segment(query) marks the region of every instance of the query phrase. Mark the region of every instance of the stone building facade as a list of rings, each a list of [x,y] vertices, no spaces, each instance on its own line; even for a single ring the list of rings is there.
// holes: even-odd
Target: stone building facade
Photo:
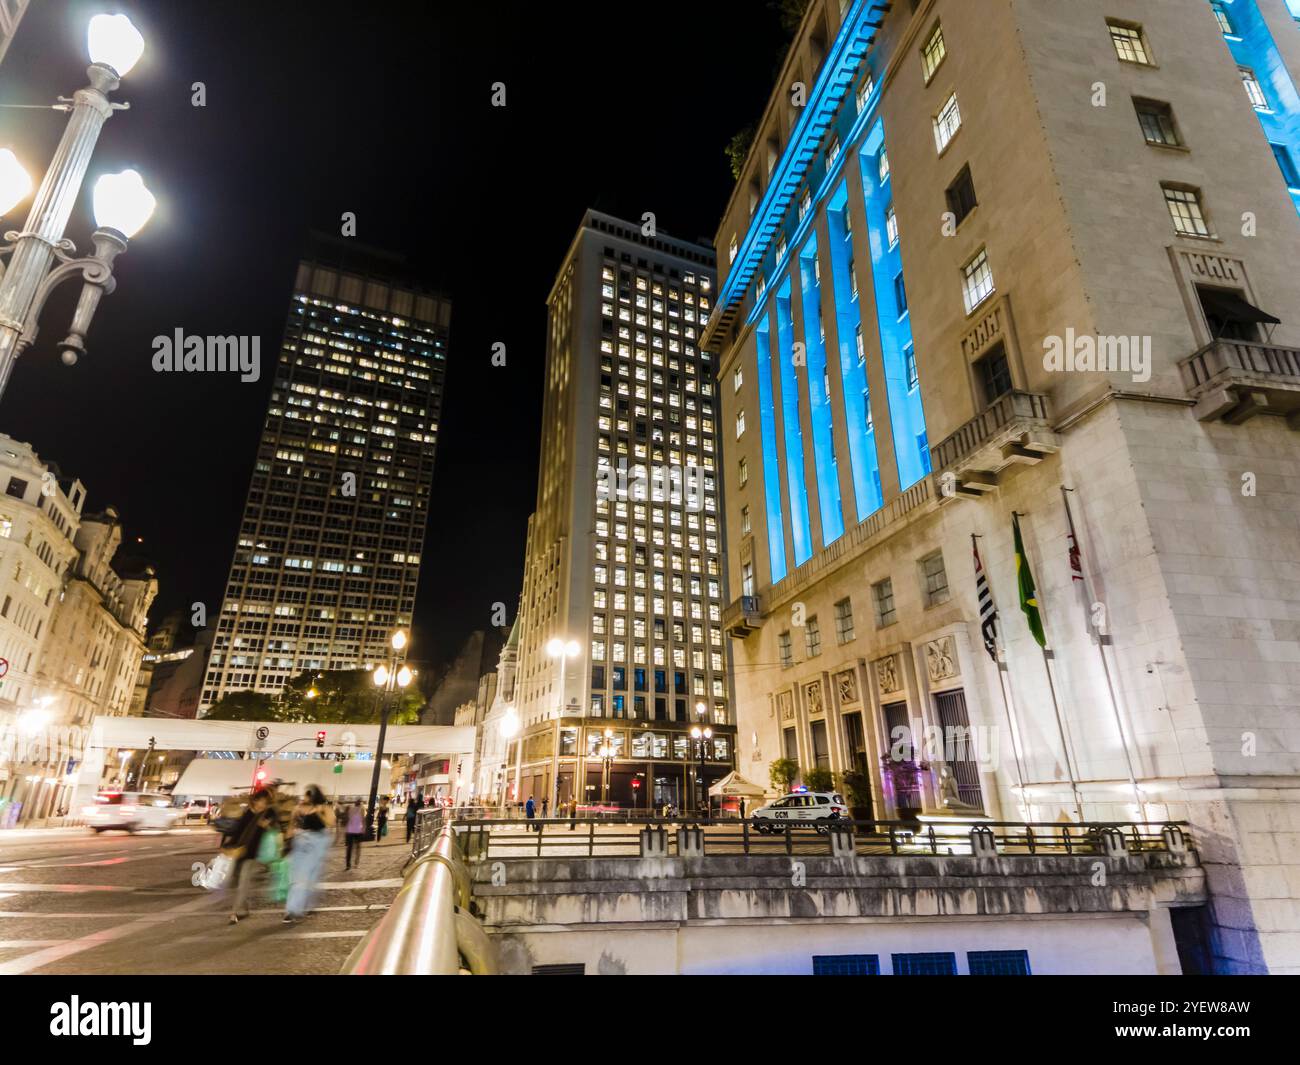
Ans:
[[[1219,972],[1300,972],[1300,537],[1300,437],[1300,283],[1294,269],[1300,238],[1291,162],[1300,157],[1300,26],[1283,1],[1076,3],[812,0],[717,235],[720,295],[704,343],[718,353],[730,602],[741,771],[756,780],[775,757],[868,776],[874,817],[1189,821],[1207,873],[1211,899],[1175,923],[1186,955]],[[1012,518],[1018,516],[1046,638],[1041,648],[1021,608]],[[986,652],[973,558],[976,544],[998,616],[992,654]]]

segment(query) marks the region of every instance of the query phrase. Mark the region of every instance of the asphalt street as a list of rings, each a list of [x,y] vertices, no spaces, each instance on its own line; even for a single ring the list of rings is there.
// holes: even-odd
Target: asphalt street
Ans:
[[[210,891],[194,885],[196,865],[210,861],[216,854],[216,832],[204,826],[155,833],[94,835],[88,828],[0,832],[0,974],[335,974],[365,933],[378,921],[401,887],[401,867],[409,853],[398,824],[396,834],[375,845],[365,845],[359,867],[345,872],[342,844],[331,847],[314,912],[298,924],[284,925],[282,907],[269,903],[259,889],[250,918],[229,926],[230,895],[226,890]]]

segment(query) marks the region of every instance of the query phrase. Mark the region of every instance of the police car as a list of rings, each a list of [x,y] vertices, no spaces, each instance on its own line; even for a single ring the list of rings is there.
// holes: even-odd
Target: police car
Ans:
[[[816,828],[820,832],[825,832],[829,822],[849,817],[849,810],[841,794],[828,792],[796,792],[753,811],[752,820],[755,829],[764,833],[782,831],[786,824],[805,825]]]

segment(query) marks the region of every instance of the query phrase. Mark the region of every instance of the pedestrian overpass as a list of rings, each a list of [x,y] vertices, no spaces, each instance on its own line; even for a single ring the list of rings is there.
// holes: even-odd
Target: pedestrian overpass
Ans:
[[[227,751],[254,754],[265,760],[269,779],[293,780],[298,784],[317,783],[328,793],[355,794],[356,781],[364,774],[367,784],[374,765],[371,759],[340,762],[345,772],[336,775],[329,761],[274,758],[279,753],[323,751],[348,756],[377,750],[380,726],[375,724],[300,723],[96,716],[86,737],[72,809],[92,803],[103,775],[106,750],[142,750]],[[475,741],[474,727],[388,725],[383,745],[387,754],[473,755]],[[193,781],[179,780],[175,794],[226,794],[252,785],[253,769],[249,759],[199,759]],[[318,749],[318,736],[323,733],[323,743]],[[199,790],[180,791],[180,785]],[[229,782],[234,787],[217,788]]]

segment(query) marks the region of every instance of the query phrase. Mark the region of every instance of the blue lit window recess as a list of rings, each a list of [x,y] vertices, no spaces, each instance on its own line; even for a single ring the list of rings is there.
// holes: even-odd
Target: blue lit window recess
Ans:
[[[906,490],[932,471],[925,422],[914,358],[907,355],[913,343],[900,243],[890,246],[888,212],[892,202],[890,169],[885,151],[883,122],[877,121],[869,132],[860,151],[869,245],[887,398],[900,490]]]
[[[783,579],[787,573],[784,518],[781,504],[772,378],[770,333],[768,320],[766,314],[755,330],[757,368],[760,402],[760,421],[767,534],[771,584]]]
[[[830,237],[829,247],[834,300],[839,364],[843,391],[844,415],[857,518],[860,523],[881,507],[883,502],[880,480],[878,454],[871,412],[861,311],[854,270],[852,239],[853,222],[848,204],[847,184],[841,183],[828,205],[827,218]]]
[[[1273,37],[1259,10],[1256,0],[1212,0],[1211,5],[1222,29],[1226,20],[1231,32],[1225,29],[1223,38],[1242,74],[1243,87],[1255,108],[1255,112],[1279,166],[1283,181],[1296,208],[1300,213],[1300,185],[1296,173],[1296,160],[1300,158],[1300,98],[1294,78],[1284,63]],[[1293,16],[1300,18],[1300,0],[1287,0],[1287,8]]]
[[[795,565],[800,566],[812,556],[812,541],[807,490],[804,474],[804,449],[799,407],[799,384],[794,363],[794,339],[791,300],[791,280],[787,276],[776,294],[777,340],[777,360],[779,364],[785,464]]]
[[[825,330],[822,324],[820,275],[817,240],[815,234],[805,245],[799,256],[799,264],[811,423],[823,546],[827,546],[843,535],[844,529],[832,424],[825,344]]]

